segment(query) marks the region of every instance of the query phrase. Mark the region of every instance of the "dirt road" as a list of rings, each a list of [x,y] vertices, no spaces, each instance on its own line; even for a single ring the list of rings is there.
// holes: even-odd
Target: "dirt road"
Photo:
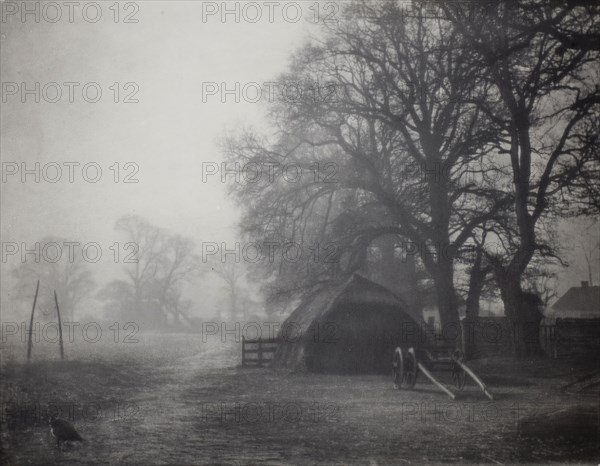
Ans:
[[[572,459],[597,464],[600,455],[598,430],[589,438],[522,439],[518,434],[520,422],[530,415],[578,405],[598,419],[600,408],[597,394],[574,396],[559,391],[569,371],[563,368],[552,373],[542,370],[501,371],[486,360],[476,364],[495,394],[494,402],[484,398],[472,384],[453,402],[421,380],[413,391],[394,391],[389,377],[295,374],[267,369],[240,369],[237,345],[195,345],[188,342],[179,349],[174,342],[165,351],[152,353],[139,348],[135,355],[88,358],[83,361],[39,361],[28,366],[18,363],[4,365],[2,386],[4,421],[2,430],[3,464],[300,464],[421,464],[448,463],[504,464],[519,462],[562,462]],[[49,409],[58,409],[63,417],[72,421],[86,441],[60,451],[52,441],[44,414]]]

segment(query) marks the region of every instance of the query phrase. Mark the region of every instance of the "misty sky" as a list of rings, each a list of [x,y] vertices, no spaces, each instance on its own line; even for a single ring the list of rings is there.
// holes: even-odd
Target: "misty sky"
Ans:
[[[220,161],[215,141],[228,128],[260,123],[261,104],[239,103],[222,104],[216,97],[202,104],[201,82],[265,82],[285,69],[289,52],[301,44],[305,25],[279,22],[261,24],[202,22],[200,5],[189,2],[142,2],[137,16],[139,24],[114,24],[111,17],[93,24],[87,22],[24,24],[15,21],[3,25],[2,54],[2,82],[98,82],[103,88],[103,98],[95,104],[85,102],[76,88],[75,103],[68,103],[66,95],[60,103],[21,103],[18,96],[8,96],[3,112],[3,161],[27,161],[32,168],[34,162],[96,162],[107,171],[96,185],[85,181],[76,167],[76,180],[72,185],[65,179],[55,184],[43,182],[36,184],[30,175],[23,184],[16,175],[3,184],[3,205],[14,207],[3,213],[3,231],[20,240],[33,241],[50,231],[63,236],[111,241],[114,219],[126,213],[134,213],[147,217],[158,225],[208,239],[229,233],[235,214],[219,182],[201,184],[201,162]],[[113,183],[113,173],[107,168],[115,162],[136,162],[140,169],[137,184]],[[138,103],[112,103],[113,93],[109,88],[114,82],[139,84]],[[123,98],[130,91],[121,89]]]
[[[18,173],[2,182],[2,240],[30,244],[49,234],[74,239],[83,243],[98,242],[108,257],[107,247],[124,238],[114,231],[115,220],[125,214],[137,214],[157,225],[193,238],[197,241],[235,241],[235,224],[238,214],[218,178],[202,184],[202,162],[221,162],[216,142],[226,132],[249,125],[261,126],[266,103],[221,103],[217,95],[202,102],[202,82],[271,82],[287,65],[290,52],[301,45],[311,26],[306,17],[296,23],[285,22],[281,16],[254,24],[242,21],[237,23],[232,15],[223,24],[218,15],[203,18],[200,2],[138,2],[137,24],[115,23],[109,3],[103,4],[103,17],[96,23],[87,22],[76,12],[73,24],[65,19],[68,12],[65,6],[62,20],[54,24],[43,21],[21,23],[19,15],[10,16],[2,25],[2,82],[26,83],[32,89],[35,82],[82,83],[74,91],[74,103],[68,103],[68,86],[61,86],[64,96],[58,103],[35,102],[32,95],[23,104],[19,95],[6,95],[2,113],[2,161],[28,165],[58,163],[64,169],[61,180],[53,184],[42,180],[37,184],[32,174],[22,183]],[[125,163],[134,162],[139,166],[138,183],[114,183],[115,171],[109,169],[117,161],[121,168],[120,177],[133,172],[133,168],[122,170]],[[139,86],[138,103],[114,103],[112,85],[121,82],[119,99],[124,99],[134,88],[123,89],[124,83],[133,82]],[[81,89],[88,82],[99,83],[104,94],[97,104],[84,101]],[[82,178],[82,165],[96,162],[104,170],[99,182],[89,183]],[[96,266],[96,273],[107,276],[114,272],[114,264],[104,258]],[[68,168],[63,162],[80,162],[80,167],[74,167],[74,183],[68,182]],[[3,285],[8,283],[7,264],[3,264]],[[93,166],[88,174],[95,177]]]
[[[137,214],[157,225],[193,238],[197,241],[235,241],[238,212],[216,176],[210,183],[202,183],[202,162],[221,162],[216,142],[226,132],[250,125],[260,128],[264,123],[265,104],[239,103],[222,104],[216,96],[202,103],[202,82],[271,82],[287,67],[289,55],[315,30],[306,2],[302,21],[289,23],[277,12],[273,24],[264,18],[255,24],[242,21],[238,24],[230,17],[225,25],[215,15],[203,23],[201,2],[138,1],[137,24],[114,23],[111,2],[102,3],[103,17],[96,23],[86,22],[76,10],[73,24],[64,17],[56,23],[27,21],[22,23],[18,14],[2,22],[1,65],[2,82],[26,83],[31,89],[35,84],[77,82],[73,103],[68,103],[67,87],[62,86],[63,96],[59,103],[34,102],[32,95],[22,104],[19,95],[2,95],[7,101],[2,103],[2,162],[27,162],[29,168],[50,163],[79,162],[74,183],[69,183],[67,169],[63,166],[62,179],[56,183],[36,182],[30,174],[23,184],[18,173],[2,183],[1,224],[2,241],[33,243],[47,235],[55,235],[80,241],[100,243],[107,257],[109,245],[125,239],[114,231],[115,220],[125,214]],[[121,169],[121,177],[125,176],[124,163],[133,162],[139,166],[138,183],[113,182],[114,172],[109,169],[117,161]],[[120,101],[130,92],[122,87],[127,82],[137,83],[139,103],[114,103],[110,86],[120,82]],[[110,257],[93,266],[100,282],[110,280],[122,266],[111,263]],[[80,89],[87,82],[99,83],[104,94],[98,103],[86,103]],[[103,171],[100,181],[91,184],[83,179],[80,167],[91,162],[99,164]],[[5,304],[10,281],[7,272],[14,263],[2,264],[2,294]],[[570,271],[561,291],[578,282],[581,273]],[[199,284],[198,294],[210,293]]]

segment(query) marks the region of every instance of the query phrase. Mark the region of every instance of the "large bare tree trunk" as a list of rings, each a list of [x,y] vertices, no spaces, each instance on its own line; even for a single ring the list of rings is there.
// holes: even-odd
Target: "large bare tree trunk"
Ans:
[[[458,310],[458,303],[454,283],[454,265],[455,255],[450,246],[449,227],[450,203],[448,197],[448,187],[443,177],[433,177],[429,182],[429,190],[431,202],[431,213],[432,245],[437,259],[432,262],[424,257],[425,263],[429,262],[429,269],[433,277],[437,293],[438,309],[441,325],[442,337],[448,342],[460,347],[462,343],[462,334]],[[435,144],[428,144],[425,151],[428,155],[434,167],[438,167],[442,164],[439,149],[439,141]]]
[[[478,248],[473,267],[471,269],[468,293],[466,304],[466,314],[463,327],[463,349],[467,360],[473,358],[477,351],[476,332],[475,326],[478,320],[480,309],[480,299],[487,273],[490,271],[486,268],[482,268],[483,253],[481,248]]]
[[[436,288],[438,308],[440,318],[442,335],[449,343],[453,343],[459,347],[461,344],[461,330],[458,309],[458,304],[453,281],[454,277],[453,265],[450,261],[440,260],[433,276],[434,282]]]
[[[512,329],[513,353],[516,358],[523,358],[527,356],[524,335],[524,321],[521,311],[521,301],[522,291],[520,281],[513,278],[504,277],[499,281],[499,285],[506,315],[512,324]]]
[[[535,295],[523,291],[520,282],[520,277],[509,273],[504,272],[500,275],[497,275],[497,279],[505,309],[506,316],[509,318],[512,324],[513,336],[513,350],[515,358],[523,358],[535,356],[539,356],[542,352],[539,337],[539,332],[542,315]]]

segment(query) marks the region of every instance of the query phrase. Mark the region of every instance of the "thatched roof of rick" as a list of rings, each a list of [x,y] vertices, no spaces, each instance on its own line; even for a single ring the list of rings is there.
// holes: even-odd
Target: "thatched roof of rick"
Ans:
[[[386,288],[355,273],[351,278],[344,282],[325,285],[302,301],[282,325],[279,336],[280,341],[275,356],[275,366],[299,370],[305,369],[316,372],[343,373],[382,373],[390,370],[393,353],[396,346],[417,346],[423,343],[425,325],[421,317],[410,310],[402,300]]]

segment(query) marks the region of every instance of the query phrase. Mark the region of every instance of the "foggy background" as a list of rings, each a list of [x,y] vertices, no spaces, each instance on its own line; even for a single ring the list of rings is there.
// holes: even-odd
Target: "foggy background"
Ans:
[[[222,103],[216,95],[203,104],[201,82],[262,83],[275,80],[287,68],[289,55],[317,30],[306,7],[303,19],[297,23],[285,22],[279,13],[272,24],[265,18],[256,23],[227,21],[224,25],[216,15],[203,22],[201,2],[139,2],[138,23],[114,23],[108,3],[103,4],[103,18],[94,24],[83,20],[80,11],[72,24],[64,18],[54,24],[45,21],[21,23],[18,13],[2,23],[1,82],[32,83],[98,82],[105,93],[98,103],[88,103],[81,97],[81,85],[75,91],[75,103],[69,103],[65,94],[59,103],[34,102],[31,95],[24,104],[17,95],[7,96],[2,105],[2,162],[26,162],[28,167],[48,163],[79,162],[73,183],[69,183],[64,165],[62,178],[58,183],[34,182],[31,174],[23,184],[19,174],[8,177],[1,187],[1,241],[32,244],[51,234],[83,243],[95,242],[101,245],[103,256],[99,262],[88,264],[97,285],[91,297],[76,310],[75,317],[96,316],[103,306],[93,297],[108,281],[123,278],[126,264],[115,263],[109,248],[115,242],[124,243],[128,239],[114,229],[116,220],[127,214],[139,215],[155,225],[194,240],[199,254],[201,242],[239,242],[236,223],[240,214],[217,175],[202,183],[202,162],[222,162],[218,142],[221,137],[244,126],[264,127],[269,103]],[[558,295],[587,279],[587,268],[579,242],[593,242],[598,232],[597,224],[588,237],[581,234],[583,223],[564,222],[563,257],[572,266],[559,272]],[[221,280],[213,274],[205,274],[186,286],[185,295],[194,302],[190,313],[206,320],[212,317],[225,292]],[[20,253],[1,262],[2,320],[26,317],[31,305],[14,299],[12,270],[20,263]],[[115,183],[109,167],[117,161],[122,169],[126,162],[138,163],[137,183]],[[114,103],[110,85],[120,82],[121,100],[129,93],[122,86],[130,81],[138,84],[137,103]],[[87,162],[97,162],[104,171],[98,183],[85,182],[80,169]],[[594,285],[599,280],[597,253],[593,265]]]

